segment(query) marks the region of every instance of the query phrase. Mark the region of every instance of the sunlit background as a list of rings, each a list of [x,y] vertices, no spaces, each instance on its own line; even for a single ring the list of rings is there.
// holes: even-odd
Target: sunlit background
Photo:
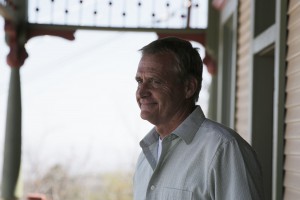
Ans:
[[[135,96],[136,83],[134,79],[136,70],[140,57],[139,48],[158,38],[155,33],[98,31],[77,31],[75,35],[76,39],[71,41],[56,37],[44,36],[30,39],[26,46],[29,57],[21,68],[22,120],[22,173],[24,182],[42,177],[54,167],[61,166],[71,174],[80,175],[91,175],[101,173],[114,173],[127,172],[132,174],[140,148],[138,144],[141,139],[153,127],[149,123],[140,119],[138,106],[136,105]],[[5,128],[8,88],[10,69],[6,62],[8,51],[2,27],[0,33],[0,148],[0,171],[3,163],[3,148]],[[210,81],[210,76],[204,66],[204,81],[199,102],[205,113],[207,112],[208,96],[208,89]],[[31,12],[30,20],[44,20],[38,17],[39,12]],[[200,52],[203,58],[204,50],[200,44],[192,43],[196,47],[202,48]],[[0,27],[4,26],[3,18],[0,18]],[[98,21],[94,17],[94,22]]]

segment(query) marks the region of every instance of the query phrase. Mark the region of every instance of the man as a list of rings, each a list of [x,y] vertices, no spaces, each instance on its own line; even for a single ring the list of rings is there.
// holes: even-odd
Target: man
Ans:
[[[138,85],[136,96],[137,102],[140,108],[140,114],[141,118],[150,122],[155,126],[144,138],[140,143],[143,152],[139,156],[134,177],[134,200],[222,200],[258,200],[263,199],[262,178],[260,167],[253,150],[239,135],[229,128],[205,118],[200,106],[196,105],[201,88],[202,76],[202,61],[197,50],[187,41],[178,38],[170,37],[154,41],[141,49],[142,56],[137,69],[136,78]]]

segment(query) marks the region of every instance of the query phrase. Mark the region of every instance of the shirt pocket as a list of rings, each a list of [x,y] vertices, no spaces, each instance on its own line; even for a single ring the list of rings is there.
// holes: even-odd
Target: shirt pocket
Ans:
[[[192,192],[187,190],[178,189],[176,188],[172,188],[164,187],[162,191],[160,200],[192,200]]]

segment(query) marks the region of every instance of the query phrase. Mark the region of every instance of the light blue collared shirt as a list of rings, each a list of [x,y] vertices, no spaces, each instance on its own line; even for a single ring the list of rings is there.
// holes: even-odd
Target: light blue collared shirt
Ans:
[[[245,141],[234,131],[222,125],[205,118],[205,117],[199,105],[176,129],[173,133],[164,138],[162,142],[162,150],[159,160],[157,160],[158,134],[153,128],[140,143],[143,151],[140,155],[137,163],[134,178],[134,199],[137,200],[259,200],[263,199],[262,178],[261,170],[254,151],[249,144]]]

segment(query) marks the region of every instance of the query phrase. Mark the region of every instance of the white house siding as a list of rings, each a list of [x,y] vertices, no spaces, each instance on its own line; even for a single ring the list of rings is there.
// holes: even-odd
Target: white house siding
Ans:
[[[287,96],[286,101],[286,116],[285,149],[284,151],[285,155],[285,161],[284,168],[285,172],[284,181],[284,200],[293,200],[300,199],[300,0],[290,0],[289,5],[288,13],[289,17],[288,26],[288,36],[287,43],[288,47],[287,60],[287,75],[286,73],[287,81],[286,92]]]
[[[244,139],[250,142],[249,124],[250,110],[250,79],[249,75],[250,71],[250,65],[251,53],[250,55],[251,47],[251,22],[250,24],[251,16],[251,10],[250,8],[251,4],[251,0],[240,0],[239,2],[238,35],[237,70],[236,104],[235,128],[241,135]]]

